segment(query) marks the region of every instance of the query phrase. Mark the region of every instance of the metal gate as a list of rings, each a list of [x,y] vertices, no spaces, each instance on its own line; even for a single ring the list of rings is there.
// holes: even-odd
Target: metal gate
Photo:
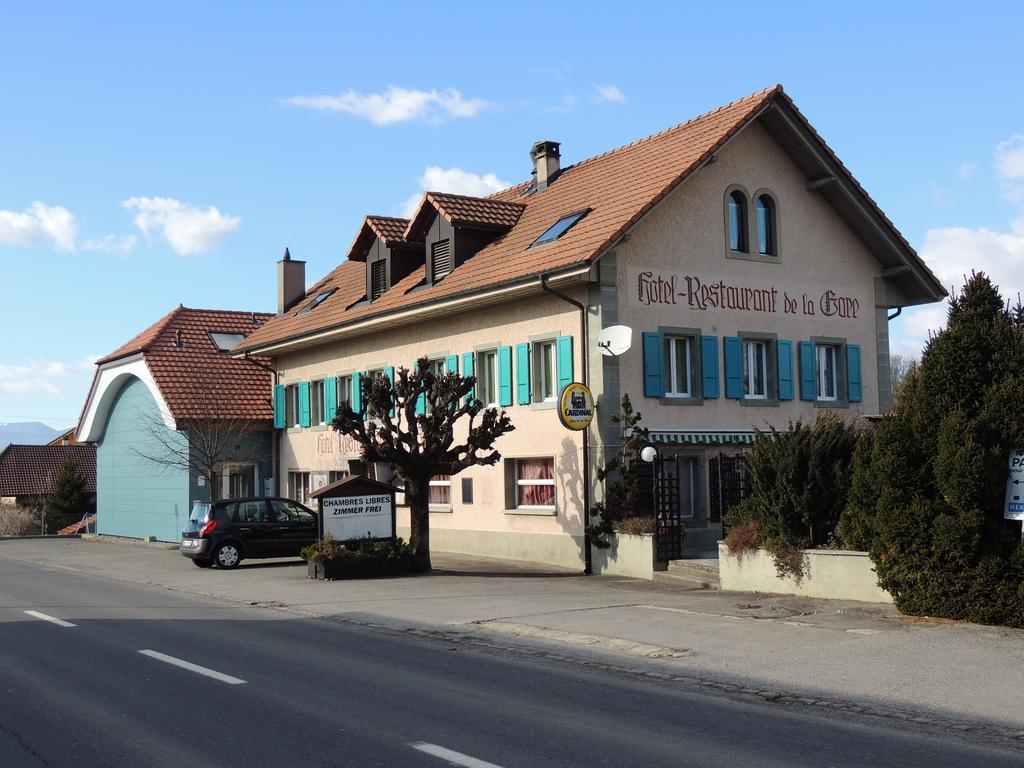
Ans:
[[[709,459],[709,522],[714,523],[722,522],[724,537],[725,531],[724,515],[727,510],[750,495],[753,489],[752,479],[743,456],[729,456],[721,455]]]
[[[658,561],[666,561],[681,558],[684,536],[684,524],[679,503],[679,480],[675,475],[664,471],[664,459],[660,456],[651,463],[637,462],[637,484],[640,509],[654,509],[655,527],[655,554]]]

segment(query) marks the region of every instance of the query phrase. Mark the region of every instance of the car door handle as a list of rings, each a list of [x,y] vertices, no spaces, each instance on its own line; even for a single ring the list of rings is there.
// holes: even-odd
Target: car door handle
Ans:
[[[248,533],[252,532],[252,528],[250,527],[241,527],[236,529],[238,532],[243,533]]]

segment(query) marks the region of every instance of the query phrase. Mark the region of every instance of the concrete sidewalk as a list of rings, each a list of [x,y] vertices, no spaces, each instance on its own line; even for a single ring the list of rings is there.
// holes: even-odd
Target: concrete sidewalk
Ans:
[[[0,542],[1,558],[135,582],[249,604],[277,607],[306,615],[362,622],[509,648],[552,653],[580,663],[595,663],[784,703],[809,704],[841,711],[863,712],[983,735],[989,732],[1024,744],[1024,632],[973,625],[914,620],[899,616],[891,607],[871,604],[718,592],[625,579],[590,577],[516,563],[436,553],[434,574],[408,578],[331,582],[308,581],[302,561],[250,561],[231,572],[197,569],[174,551],[98,540],[10,540]]]

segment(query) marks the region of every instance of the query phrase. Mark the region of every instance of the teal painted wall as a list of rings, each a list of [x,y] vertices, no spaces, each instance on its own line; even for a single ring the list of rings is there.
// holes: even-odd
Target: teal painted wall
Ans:
[[[151,536],[163,541],[178,541],[190,510],[190,486],[188,474],[184,469],[162,467],[138,455],[137,451],[156,450],[152,446],[151,425],[159,416],[158,406],[147,388],[139,379],[132,378],[121,389],[114,401],[102,437],[97,443],[97,530],[101,534],[140,538]],[[166,430],[175,439],[185,440],[185,436],[172,430]]]

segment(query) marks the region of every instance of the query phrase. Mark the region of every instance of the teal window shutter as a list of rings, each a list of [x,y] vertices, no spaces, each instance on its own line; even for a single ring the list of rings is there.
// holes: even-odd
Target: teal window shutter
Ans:
[[[462,375],[467,378],[474,376],[474,355],[472,352],[462,353]],[[472,390],[468,393],[466,398],[467,400],[475,398],[475,385]]]
[[[724,337],[725,388],[725,397],[733,399],[741,399],[743,395],[743,353],[742,340],[738,337]]]
[[[324,381],[325,415],[325,422],[329,425],[335,417],[337,410],[337,377],[327,377]]]
[[[310,382],[304,381],[299,383],[299,422],[301,427],[308,427],[311,425],[310,404]]]
[[[701,365],[702,397],[708,399],[719,398],[718,350],[718,336],[701,336]]]
[[[426,393],[422,392],[417,397],[415,408],[415,415],[425,415],[426,411]],[[418,361],[414,361],[410,369],[411,373],[417,371],[418,367]]]
[[[446,356],[445,364],[445,368],[446,372],[452,372],[457,373],[459,369],[458,362],[458,355],[454,354]]]
[[[529,404],[531,400],[530,393],[530,365],[529,344],[525,343],[520,343],[515,346],[517,404],[522,405]]]
[[[361,384],[362,374],[359,372],[353,372],[351,375],[351,396],[352,400],[350,405],[355,413],[360,413],[362,409],[362,399]]]
[[[817,399],[816,384],[816,370],[815,345],[808,341],[799,341],[800,399],[807,401],[812,401]]]
[[[792,342],[787,340],[778,340],[777,345],[778,396],[780,400],[792,400],[794,396]]]
[[[556,348],[557,352],[557,363],[558,391],[573,381],[573,340],[571,336],[560,336],[557,340]]]
[[[511,406],[513,402],[512,387],[512,348],[508,346],[501,346],[498,348],[499,398],[499,404],[503,407]]]
[[[285,386],[279,384],[274,386],[273,408],[274,406],[274,428],[281,429],[285,427]]]
[[[395,380],[394,366],[385,366],[383,369],[383,374],[388,380],[392,387],[394,386]],[[394,418],[395,414],[394,406],[389,411],[389,418]]]
[[[859,345],[850,344],[846,346],[847,358],[847,375],[848,397],[849,402],[862,402],[861,350]]]
[[[664,396],[663,373],[663,351],[662,334],[655,332],[644,332],[642,336],[644,381],[644,395],[648,397],[660,397]]]

